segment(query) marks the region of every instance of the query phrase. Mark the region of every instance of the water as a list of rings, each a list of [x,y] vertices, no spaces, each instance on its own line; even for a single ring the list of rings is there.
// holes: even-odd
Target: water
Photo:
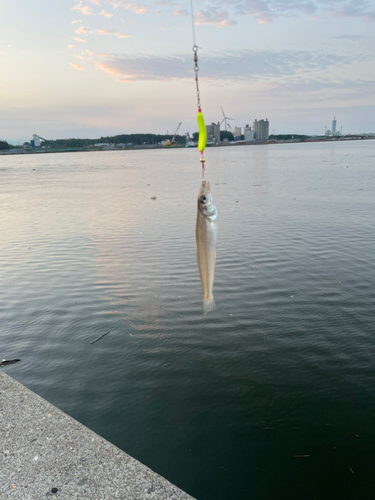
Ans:
[[[0,157],[0,358],[21,358],[23,362],[3,369],[10,375],[200,500],[245,499],[373,499],[375,489],[373,420],[375,403],[375,141],[207,149],[207,173],[219,214],[218,256],[214,289],[217,313],[203,318],[200,285],[195,253],[196,198],[200,182],[199,156],[195,150],[165,150],[85,153]],[[96,344],[89,343],[110,329],[110,333]]]

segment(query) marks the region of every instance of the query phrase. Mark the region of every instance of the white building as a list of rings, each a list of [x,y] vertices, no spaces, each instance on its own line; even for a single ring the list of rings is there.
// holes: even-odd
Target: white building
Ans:
[[[250,124],[246,124],[244,128],[244,140],[247,141],[251,141],[255,140],[254,134],[254,130],[248,125]]]
[[[335,135],[336,133],[336,120],[334,115],[334,119],[332,121],[332,135]]]
[[[36,147],[40,147],[41,143],[40,137],[36,134],[33,134],[33,139],[35,148]]]

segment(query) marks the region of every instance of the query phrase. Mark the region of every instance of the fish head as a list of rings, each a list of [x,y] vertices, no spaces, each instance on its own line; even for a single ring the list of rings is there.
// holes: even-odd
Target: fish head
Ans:
[[[203,180],[199,191],[198,198],[198,207],[201,211],[202,210],[208,207],[213,204],[213,201],[212,196],[210,192],[210,183],[204,180]]]

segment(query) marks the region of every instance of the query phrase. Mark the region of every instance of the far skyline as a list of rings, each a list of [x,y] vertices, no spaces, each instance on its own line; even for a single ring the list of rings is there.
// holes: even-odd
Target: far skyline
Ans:
[[[369,131],[345,131],[342,125],[338,124],[337,129],[333,130],[332,126],[325,125],[323,131],[318,132],[311,134],[303,133],[299,131],[286,131],[280,132],[273,128],[269,128],[269,135],[291,135],[324,136],[328,132],[332,132],[334,136],[336,132],[343,135],[358,134],[375,133],[375,131],[367,130]],[[173,129],[163,132],[137,131],[121,132],[121,131],[116,134],[99,133],[93,136],[81,137],[76,136],[62,137],[49,137],[45,139],[55,140],[72,138],[81,139],[99,139],[102,137],[110,137],[118,135],[144,134],[167,135],[173,135],[175,131]],[[251,128],[253,128],[254,122],[248,120],[247,124],[237,124],[232,126],[232,130],[239,128],[243,129],[248,124]],[[178,135],[183,136],[187,133],[191,136],[196,132],[198,132],[198,126],[196,130],[183,132],[179,131]],[[34,132],[27,139],[16,141],[16,144],[22,144],[25,142],[30,142]],[[220,123],[220,120],[210,122],[206,121],[206,125],[210,125],[212,123]],[[335,115],[330,123],[333,124],[333,121],[338,122]],[[221,131],[226,130],[221,122],[220,129]],[[227,132],[232,132],[228,128]],[[11,143],[13,141],[7,141]]]
[[[181,133],[196,131],[196,108],[192,50],[192,34],[189,2],[164,0],[125,1],[111,0],[70,0],[52,3],[47,0],[20,1],[3,0],[0,24],[0,62],[2,70],[0,81],[0,138],[12,143],[27,141],[34,132],[46,138],[85,137],[89,138],[133,132],[162,134],[172,130],[182,121]],[[202,106],[206,123],[221,121],[221,105],[229,116],[237,118],[230,124],[239,126],[267,117],[276,133],[323,134],[325,125],[329,130],[334,115],[337,120],[337,129],[347,133],[375,132],[375,56],[372,49],[375,41],[375,10],[369,0],[299,0],[295,2],[288,0],[223,0],[219,3],[213,0],[194,0],[196,38],[198,46]]]
[[[325,125],[322,131],[314,133],[305,133],[297,130],[289,131],[284,131],[282,132],[272,128],[269,131],[269,135],[295,135],[318,136],[322,136],[326,135],[326,132],[330,132],[332,136],[337,132],[342,135],[371,134],[375,134],[375,130],[345,131],[343,125],[338,125],[336,130],[333,134],[331,125]],[[61,136],[57,137],[47,137],[44,139],[55,141],[62,139],[67,139],[71,138],[78,139],[99,139],[102,137],[112,137],[117,135],[148,134],[173,136],[174,132],[172,128],[172,130],[157,132],[137,130],[124,132],[124,130],[114,134],[103,132],[94,133],[89,136],[75,136],[71,135],[64,137]],[[8,140],[0,137],[0,141],[5,140],[12,145],[21,145],[31,140],[35,131],[26,138],[18,140]],[[196,126],[196,130],[190,131],[186,130],[185,132],[178,132],[178,136],[183,136],[187,133],[191,136],[199,130]],[[245,128],[246,124],[237,124],[232,127],[233,131],[237,127],[242,129]],[[211,121],[213,122],[206,122],[206,126],[217,122]],[[253,130],[253,121],[249,125]],[[223,131],[224,127],[219,130]],[[227,130],[228,132],[232,132],[231,130]]]

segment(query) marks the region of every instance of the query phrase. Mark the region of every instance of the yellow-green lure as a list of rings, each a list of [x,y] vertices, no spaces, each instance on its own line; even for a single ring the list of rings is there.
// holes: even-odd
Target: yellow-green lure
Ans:
[[[204,166],[205,160],[203,156],[203,152],[205,148],[206,144],[206,128],[203,115],[200,107],[199,106],[198,111],[197,120],[199,129],[199,133],[198,148],[201,154],[201,158],[200,159],[202,167],[202,179],[204,179],[205,166],[204,168]]]
[[[201,110],[199,107],[198,112],[197,119],[199,130],[199,137],[198,148],[202,155],[206,145],[206,128],[203,115]]]

